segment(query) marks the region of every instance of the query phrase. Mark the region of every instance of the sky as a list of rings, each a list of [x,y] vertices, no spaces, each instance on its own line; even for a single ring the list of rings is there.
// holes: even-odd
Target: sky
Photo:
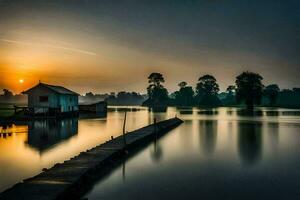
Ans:
[[[264,84],[278,83],[281,88],[300,87],[300,55],[300,0],[160,0],[129,0],[125,1],[109,0],[0,0],[0,89],[7,88],[18,94],[41,81],[49,84],[62,85],[82,94],[91,91],[95,93],[126,91],[146,92],[148,74],[152,72],[160,72],[165,76],[165,87],[171,91],[178,89],[178,82],[185,81],[190,85],[195,86],[199,77],[207,73],[215,76],[222,91],[229,85],[234,84],[235,77],[242,72],[247,70],[259,73],[264,77]]]

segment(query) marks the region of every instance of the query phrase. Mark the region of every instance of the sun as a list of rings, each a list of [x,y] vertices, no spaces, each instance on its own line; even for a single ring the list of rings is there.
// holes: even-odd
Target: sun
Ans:
[[[23,79],[19,79],[19,83],[22,83],[20,84],[24,83],[24,80]]]

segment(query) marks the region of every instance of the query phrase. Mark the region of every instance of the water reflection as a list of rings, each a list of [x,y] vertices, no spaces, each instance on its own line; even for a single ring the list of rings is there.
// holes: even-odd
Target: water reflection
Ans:
[[[257,116],[263,116],[263,111],[259,109],[255,110],[239,109],[241,110],[237,110],[237,115],[240,116],[254,116],[252,117]]]
[[[265,112],[266,114],[266,116],[279,116],[280,114],[280,112],[275,110],[270,110]]]
[[[179,111],[180,115],[192,115],[193,114],[193,110],[181,110]]]
[[[300,117],[292,115],[298,110],[262,108],[258,118],[255,113],[246,117],[237,114],[239,108],[223,108],[215,109],[214,115],[198,114],[199,108],[194,108],[191,114],[179,112],[187,109],[168,108],[167,113],[156,113],[145,110],[127,113],[126,131],[131,131],[154,122],[154,118],[158,121],[177,115],[185,121],[182,125],[146,147],[138,150],[122,161],[121,159],[118,164],[107,177],[100,177],[99,182],[88,196],[89,199],[136,199],[139,191],[147,199],[165,199],[171,196],[178,199],[183,199],[188,196],[200,199],[222,199],[219,197],[228,197],[228,199],[244,199],[244,192],[249,198],[258,193],[275,196],[274,186],[287,195],[299,188],[299,155],[300,148],[298,136],[300,131]],[[80,119],[78,125],[76,119],[72,127],[69,122],[64,122],[69,126],[62,126],[61,122],[32,125],[27,132],[27,127],[19,127],[15,126],[11,128],[12,136],[0,137],[0,178],[0,191],[19,181],[37,174],[44,168],[49,168],[57,162],[61,162],[108,140],[113,136],[117,137],[122,131],[124,111],[108,112],[108,119]],[[38,153],[48,150],[41,155]],[[119,194],[124,194],[121,198]]]
[[[268,124],[267,122],[268,131],[268,135],[270,136],[269,138],[272,150],[272,151],[276,151],[279,144],[279,124],[274,122],[269,122]]]
[[[126,161],[127,160],[123,159],[122,164],[122,179],[124,183],[126,179]]]
[[[157,162],[158,162],[162,159],[163,155],[163,153],[161,145],[160,145],[158,140],[156,138],[153,143],[153,150],[149,153],[151,153],[151,157],[152,161]]]
[[[154,143],[150,145],[126,162],[126,183],[122,182],[122,175],[124,179],[125,166],[118,168],[107,178],[101,180],[86,197],[90,199],[135,199],[140,197],[146,199],[184,199],[188,197],[195,199],[288,199],[298,199],[299,173],[297,173],[300,163],[298,154],[300,146],[297,137],[300,130],[300,117],[288,117],[280,115],[285,109],[279,109],[278,112],[266,107],[249,114],[241,112],[237,113],[239,109],[235,108],[230,109],[224,108],[218,108],[216,114],[208,115],[201,111],[201,115],[196,115],[199,110],[195,109],[193,114],[183,114],[180,109],[175,110],[184,121],[182,125]],[[202,154],[207,157],[199,156],[199,145]],[[152,120],[155,115],[149,114]],[[154,164],[155,158],[159,161]],[[172,112],[169,116],[174,115]]]
[[[197,112],[199,116],[200,115],[218,115],[218,111],[213,109],[209,109],[205,110],[201,110]]]
[[[300,111],[283,111],[282,114],[284,116],[300,116]]]
[[[0,139],[1,137],[6,138],[12,136],[12,132],[7,132],[6,130],[2,130],[4,131],[0,132]]]
[[[251,165],[256,163],[261,159],[262,153],[262,126],[261,122],[245,122],[239,121],[237,127],[238,125],[238,145],[239,153],[241,160],[244,164]]]
[[[200,143],[200,147],[206,155],[211,155],[214,151],[216,146],[217,136],[217,128],[218,122],[215,120],[202,120],[200,121],[199,122],[199,131]]]
[[[53,146],[76,135],[78,132],[78,121],[77,117],[72,119],[58,120],[51,120],[35,121],[30,124],[28,128],[28,137],[27,144],[31,147],[42,153],[49,149],[53,148]]]

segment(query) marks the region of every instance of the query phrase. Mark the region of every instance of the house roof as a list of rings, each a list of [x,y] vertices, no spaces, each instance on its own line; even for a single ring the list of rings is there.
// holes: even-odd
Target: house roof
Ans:
[[[27,94],[34,89],[38,87],[44,87],[49,89],[56,93],[60,94],[75,95],[79,95],[79,94],[68,89],[64,87],[60,86],[51,85],[43,83],[39,83],[39,84],[21,93],[26,94]]]

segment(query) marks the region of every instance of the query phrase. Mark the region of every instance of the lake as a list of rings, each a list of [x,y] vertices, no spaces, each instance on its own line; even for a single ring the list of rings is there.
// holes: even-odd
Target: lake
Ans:
[[[145,109],[137,108],[127,114],[127,132],[136,129],[153,122],[154,118],[161,120],[177,116],[184,120],[183,124],[143,149],[134,156],[124,162],[109,175],[99,180],[85,196],[89,199],[184,199],[190,198],[217,199],[300,199],[300,171],[300,110],[290,109],[282,109],[260,108],[250,115],[236,108],[221,108],[209,110],[197,109],[184,109],[168,108],[167,113],[152,113]],[[124,117],[124,110],[118,107],[111,111],[105,119],[98,118],[92,119],[73,119],[58,121],[39,121],[26,125],[15,125],[4,131],[0,138],[0,192],[17,182],[41,172],[43,168],[49,168],[57,162],[61,162],[110,139],[111,136],[117,137],[122,131],[122,125]]]

